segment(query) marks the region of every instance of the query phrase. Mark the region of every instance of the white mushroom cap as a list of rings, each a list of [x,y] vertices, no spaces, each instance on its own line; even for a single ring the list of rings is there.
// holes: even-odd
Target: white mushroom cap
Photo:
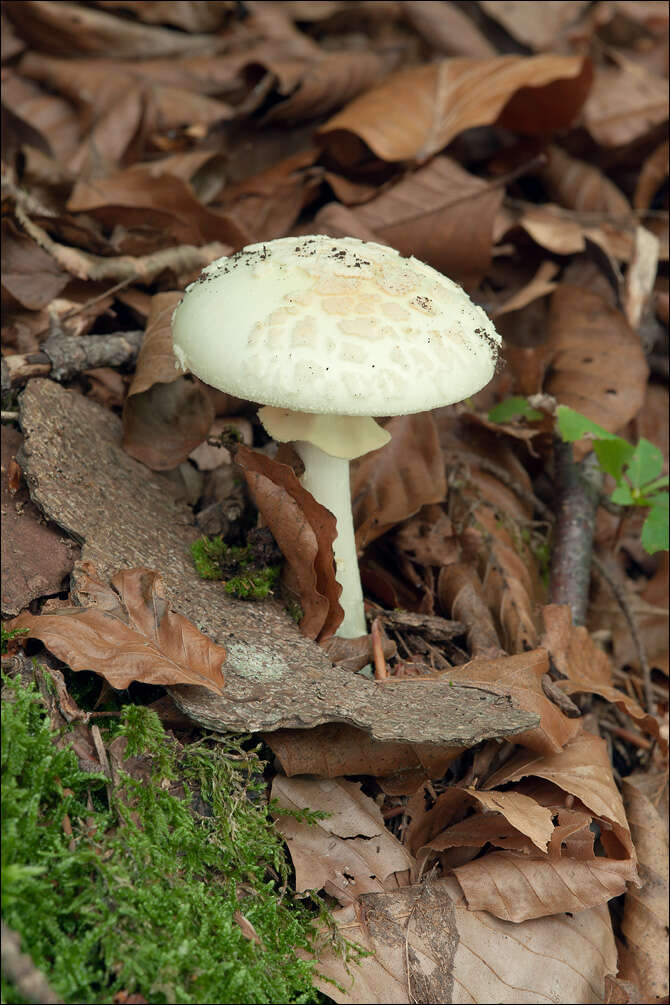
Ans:
[[[209,384],[241,398],[302,412],[366,416],[408,414],[463,400],[487,384],[494,373],[500,339],[488,317],[458,285],[413,257],[405,258],[392,248],[356,239],[317,235],[285,238],[251,246],[207,266],[197,281],[189,286],[173,317],[174,351],[181,365]]]

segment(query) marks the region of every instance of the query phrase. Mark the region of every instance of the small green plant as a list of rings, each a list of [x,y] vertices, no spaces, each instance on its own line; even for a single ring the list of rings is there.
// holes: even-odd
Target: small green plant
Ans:
[[[668,476],[662,476],[663,456],[660,450],[643,437],[635,446],[624,439],[609,432],[579,413],[561,404],[557,408],[557,430],[565,442],[574,442],[587,435],[592,437],[594,450],[603,471],[612,476],[617,484],[610,497],[613,503],[623,506],[647,507],[648,511],[641,533],[641,543],[649,555],[669,548],[668,514]]]
[[[18,637],[26,633],[28,629],[21,629],[7,630],[3,624],[1,628],[1,652],[3,655],[8,652],[9,642]]]
[[[507,422],[519,417],[524,418],[530,422],[539,420],[543,417],[543,413],[532,407],[526,398],[521,396],[510,396],[492,408],[488,414],[488,420],[497,423],[502,423]]]
[[[558,405],[556,411],[556,428],[564,442],[574,442],[588,436],[592,438],[594,451],[603,471],[614,478],[616,486],[610,497],[613,502],[621,506],[646,507],[648,511],[641,533],[641,543],[649,555],[669,548],[669,515],[668,476],[662,476],[663,460],[662,452],[644,437],[635,445],[601,427],[580,413],[566,406]],[[542,418],[542,413],[534,409],[524,397],[509,397],[497,405],[487,414],[490,421],[503,422],[520,415],[531,421]]]
[[[109,1003],[118,995],[142,994],[149,1003],[317,1002],[326,1000],[312,988],[311,951],[318,913],[281,892],[289,877],[283,844],[272,822],[264,797],[263,763],[239,741],[231,738],[208,739],[182,747],[166,735],[155,713],[146,707],[127,706],[116,732],[126,739],[125,755],[140,757],[139,777],[117,768],[111,805],[108,801],[109,779],[82,771],[66,736],[54,734],[36,689],[3,677],[2,730],[2,911],[5,922],[21,935],[22,946],[65,1002]],[[3,980],[3,1002],[20,1001],[14,988]],[[239,918],[249,923],[259,942],[244,935]]]
[[[201,537],[191,545],[191,551],[198,574],[204,579],[225,580],[224,590],[229,594],[245,600],[262,600],[271,594],[278,581],[281,567],[277,564],[258,566],[254,560],[251,548],[248,545],[244,547],[228,546],[220,536],[210,538]]]

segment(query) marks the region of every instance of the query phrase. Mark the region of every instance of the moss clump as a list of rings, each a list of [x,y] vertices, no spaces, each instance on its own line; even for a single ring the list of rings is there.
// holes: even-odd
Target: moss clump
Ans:
[[[145,707],[126,707],[119,732],[126,738],[126,756],[143,754],[141,778],[120,774],[109,806],[106,778],[81,771],[71,746],[58,747],[36,691],[6,680],[2,713],[2,911],[4,920],[21,935],[24,949],[66,1002],[111,1002],[116,993],[140,993],[151,1003],[315,1002],[324,1000],[311,985],[312,964],[296,958],[296,949],[310,955],[314,916],[303,906],[277,893],[276,882],[288,876],[283,846],[270,820],[263,796],[262,763],[234,740],[206,741],[183,748],[166,736],[156,715]],[[235,913],[252,924],[261,943],[244,937]],[[3,986],[3,1001],[18,1001],[13,988]]]
[[[267,598],[272,592],[279,579],[280,571],[280,564],[264,564],[262,560],[268,548],[260,548],[253,542],[241,547],[227,545],[221,536],[211,538],[201,537],[191,545],[191,551],[198,574],[205,579],[224,580],[226,592],[241,599],[250,600],[261,600]]]

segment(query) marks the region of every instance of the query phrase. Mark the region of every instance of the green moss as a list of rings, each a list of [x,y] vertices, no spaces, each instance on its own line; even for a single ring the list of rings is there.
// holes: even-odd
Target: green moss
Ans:
[[[256,560],[251,546],[240,547],[228,546],[220,536],[211,538],[202,537],[191,545],[191,551],[197,571],[201,578],[217,580],[224,579],[226,592],[241,599],[250,600],[261,600],[266,598],[272,593],[280,574],[280,566],[276,564],[261,565]]]
[[[109,806],[105,776],[82,772],[71,746],[58,747],[37,693],[15,681],[6,681],[2,713],[2,910],[4,920],[21,935],[24,949],[66,1002],[110,1002],[117,992],[140,993],[151,1003],[326,1002],[311,986],[312,963],[296,958],[299,949],[309,958],[315,913],[276,888],[287,881],[287,865],[281,841],[269,817],[259,759],[234,739],[206,740],[182,748],[166,736],[155,713],[143,707],[127,707],[117,731],[127,739],[126,756],[143,754],[143,778],[120,774]],[[251,923],[261,943],[245,938],[236,919],[236,911]],[[4,988],[4,1001],[19,1001],[12,988]]]
[[[303,609],[299,603],[291,597],[285,601],[285,609],[289,615],[296,624],[299,624],[304,615]]]

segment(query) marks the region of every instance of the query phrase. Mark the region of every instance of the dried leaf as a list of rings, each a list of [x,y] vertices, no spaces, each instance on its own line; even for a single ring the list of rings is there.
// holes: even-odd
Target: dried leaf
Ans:
[[[479,6],[492,18],[504,27],[511,36],[534,50],[555,49],[560,43],[561,38],[581,16],[590,5],[584,0],[547,0],[540,6],[528,7],[526,3],[509,0],[501,3],[496,0],[480,0]]]
[[[434,418],[431,413],[419,413],[414,415],[393,417],[384,426],[393,438],[385,447],[367,454],[352,465],[352,505],[357,547],[361,550],[391,527],[416,513],[424,504],[442,502],[446,493],[446,483],[443,460],[439,445]]]
[[[441,0],[410,0],[401,4],[406,18],[413,28],[433,50],[448,55],[476,58],[489,58],[497,55],[496,49],[475,25],[474,21],[455,5]]]
[[[398,72],[378,87],[357,98],[319,130],[322,141],[341,163],[352,159],[346,133],[350,132],[361,138],[379,158],[390,161],[414,160],[422,164],[465,129],[497,122],[507,128],[532,135],[544,135],[568,125],[583,104],[590,85],[591,71],[588,64],[575,57],[549,55],[533,57],[505,56],[484,60],[450,59]]]
[[[646,209],[650,206],[657,191],[668,176],[670,169],[670,141],[666,140],[657,147],[643,163],[636,185],[633,201],[633,205],[636,210]]]
[[[315,500],[299,482],[292,468],[273,460],[240,444],[237,451],[236,461],[243,471],[251,494],[266,523],[272,532],[291,570],[303,612],[300,628],[310,638],[326,638],[334,633],[342,620],[343,612],[339,604],[341,589],[335,578],[335,566],[333,554],[333,542],[336,536],[336,521],[332,514]]]
[[[214,418],[214,409],[205,385],[191,378],[184,377],[178,366],[172,349],[171,318],[181,294],[175,291],[157,294],[152,298],[145,336],[138,358],[136,368],[123,411],[123,447],[129,454],[155,470],[173,469],[186,460],[189,455],[206,437]]]
[[[65,608],[48,615],[34,615],[24,612],[11,622],[12,628],[26,628],[28,637],[39,638],[50,651],[74,670],[91,670],[102,675],[116,689],[126,689],[132,681],[161,685],[195,684],[223,694],[222,665],[226,657],[225,649],[213,642],[184,617],[170,610],[167,604],[160,574],[146,569],[121,570],[111,579],[111,588],[98,580],[91,566],[83,570],[93,605],[85,608]]]
[[[454,562],[441,569],[438,577],[437,592],[439,605],[446,615],[463,622],[467,627],[467,640],[468,650],[473,658],[482,657],[492,657],[504,655],[491,613],[487,605],[483,587],[475,569],[467,562]]]
[[[264,739],[280,762],[284,773],[290,777],[296,775],[312,775],[324,778],[335,778],[346,775],[369,775],[376,777],[391,775],[401,770],[416,771],[416,788],[426,779],[443,777],[449,764],[462,752],[463,747],[448,747],[431,744],[406,744],[375,741],[361,730],[343,723],[334,723],[305,730],[280,730],[265,735]]]
[[[356,904],[343,908],[334,915],[341,936],[364,947],[371,953],[355,966],[348,966],[335,950],[324,951],[319,955],[320,988],[337,1003],[368,1004],[494,1002],[517,1005],[521,993],[525,1002],[546,1002],[555,998],[559,987],[562,1001],[597,1002],[603,999],[605,974],[616,972],[617,954],[608,909],[602,906],[570,917],[562,915],[514,924],[500,920],[485,912],[470,911],[454,877],[430,881],[391,893],[365,896]]]
[[[490,660],[477,659],[460,667],[450,669],[445,675],[451,682],[483,688],[501,694],[510,694],[517,705],[540,716],[540,724],[536,728],[517,735],[514,742],[537,752],[542,756],[558,755],[564,745],[578,733],[580,727],[577,721],[567,719],[544,694],[541,682],[543,674],[549,670],[548,655],[546,649],[538,649],[522,654]],[[496,782],[490,781],[491,786],[496,786]]]
[[[405,255],[413,255],[458,282],[470,287],[476,286],[490,265],[494,221],[505,194],[500,186],[493,186],[466,171],[453,159],[441,155],[355,210],[355,215],[369,230]]]
[[[648,372],[647,364],[639,339],[630,329],[622,313],[611,307],[598,295],[568,284],[562,284],[553,295],[549,320],[549,345],[555,353],[551,375],[545,384],[545,391],[555,397],[559,403],[569,406],[611,432],[618,432],[642,407]],[[625,383],[620,379],[623,372],[626,376]]]
[[[582,110],[582,123],[596,142],[607,147],[621,146],[642,138],[655,127],[664,123],[668,117],[667,96],[667,84],[661,77],[649,72],[639,64],[627,59],[618,52],[613,54],[618,66],[602,65],[596,69],[591,91]]]
[[[40,248],[33,240],[18,231],[8,219],[2,219],[2,285],[22,306],[34,310],[47,306],[66,286],[70,280],[70,275],[59,267],[51,256]]]
[[[464,892],[470,911],[486,911],[503,920],[517,923],[567,912],[579,913],[605,904],[626,891],[626,883],[636,878],[635,865],[631,860],[615,860],[608,858],[595,858],[590,861],[531,857],[511,851],[500,850],[456,868],[454,874]]]
[[[211,241],[219,241],[240,247],[247,243],[249,235],[227,216],[209,209],[199,202],[186,182],[172,174],[158,174],[140,164],[103,179],[77,182],[67,204],[69,211],[86,213],[102,220],[111,226],[150,226],[172,236],[177,243],[201,245]]]
[[[631,219],[632,211],[630,203],[623,193],[601,170],[586,162],[572,157],[559,147],[552,145],[549,149],[547,162],[541,172],[541,176],[551,200],[561,206],[581,212],[603,213],[620,218],[624,221]]]
[[[623,779],[623,792],[626,809],[639,860],[640,876],[644,884],[640,890],[630,890],[625,900],[622,927],[629,952],[633,955],[639,972],[644,977],[646,1000],[653,1001],[668,994],[668,852],[667,812],[662,813],[656,793],[667,791],[667,777],[638,774]]]
[[[300,892],[308,889],[323,890],[344,904],[354,903],[361,894],[378,893],[404,885],[412,863],[411,857],[397,839],[386,829],[381,812],[375,801],[361,792],[359,783],[337,780],[288,779],[277,774],[272,785],[272,796],[282,809],[321,811],[330,815],[312,824],[279,814],[276,825],[287,843],[296,872],[296,889]]]
[[[1,431],[2,445],[2,475],[1,479],[2,517],[2,534],[0,538],[2,547],[2,596],[1,605],[3,614],[16,615],[35,599],[59,592],[72,569],[79,550],[75,542],[67,537],[57,525],[45,521],[41,511],[30,499],[27,488],[19,484],[12,492],[11,482],[12,464],[23,441],[21,434],[13,428],[3,424]]]

